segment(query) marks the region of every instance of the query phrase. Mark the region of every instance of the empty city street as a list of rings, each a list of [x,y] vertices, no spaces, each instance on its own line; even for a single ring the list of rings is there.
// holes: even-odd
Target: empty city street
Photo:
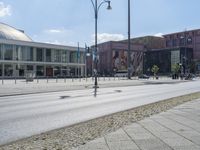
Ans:
[[[169,98],[200,91],[200,81],[198,80],[196,81],[184,82],[180,83],[158,84],[135,86],[122,87],[104,88],[98,88],[95,97],[94,89],[80,90],[69,91],[63,92],[56,92],[24,95],[1,97],[0,100],[0,144],[3,144],[33,135],[74,124],[95,118],[109,114],[125,110],[150,103],[162,100]]]

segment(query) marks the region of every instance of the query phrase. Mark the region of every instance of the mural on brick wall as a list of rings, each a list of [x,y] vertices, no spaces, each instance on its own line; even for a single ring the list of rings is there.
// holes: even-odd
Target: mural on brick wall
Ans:
[[[128,52],[125,50],[114,50],[113,53],[113,58],[112,56],[113,60],[112,59],[113,67],[113,71],[124,71],[128,69],[127,66],[128,66],[127,61]],[[133,74],[140,72],[141,72],[142,68],[142,53],[140,52],[131,52],[130,58],[130,62],[131,72]]]
[[[113,62],[112,60],[113,64],[113,70],[118,71],[127,70],[127,51],[123,50],[119,50],[117,51],[113,51]]]

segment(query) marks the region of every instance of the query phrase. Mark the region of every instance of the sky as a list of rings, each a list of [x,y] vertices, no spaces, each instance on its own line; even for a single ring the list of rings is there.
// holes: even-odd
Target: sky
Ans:
[[[18,29],[24,30],[27,35],[37,42],[43,42],[73,46],[77,46],[78,41],[82,47],[86,44],[90,46],[94,44],[94,30],[95,24],[94,11],[91,0],[0,0],[0,22],[8,24]],[[131,0],[131,38],[150,35],[154,35],[158,36],[165,34],[200,28],[199,8],[200,4],[200,0]],[[128,27],[128,9],[127,11],[128,0],[111,0],[112,10],[106,10],[107,5],[106,3],[100,7],[98,14],[98,43],[113,40],[120,40],[127,39]],[[98,0],[99,3],[104,0]]]

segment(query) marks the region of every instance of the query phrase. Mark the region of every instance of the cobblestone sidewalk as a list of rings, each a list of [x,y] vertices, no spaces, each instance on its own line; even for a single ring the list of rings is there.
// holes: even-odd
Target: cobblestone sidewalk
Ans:
[[[77,148],[72,149],[75,150],[200,150],[200,99],[183,104],[170,110],[151,117],[124,127],[118,130],[103,137],[87,143]]]

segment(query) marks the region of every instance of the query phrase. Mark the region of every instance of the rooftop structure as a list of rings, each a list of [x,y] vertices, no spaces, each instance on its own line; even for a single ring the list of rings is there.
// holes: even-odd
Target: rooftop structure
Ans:
[[[24,32],[23,30],[19,30],[6,24],[2,23],[0,23],[0,39],[11,40],[27,41],[32,41],[32,39],[27,36]]]

